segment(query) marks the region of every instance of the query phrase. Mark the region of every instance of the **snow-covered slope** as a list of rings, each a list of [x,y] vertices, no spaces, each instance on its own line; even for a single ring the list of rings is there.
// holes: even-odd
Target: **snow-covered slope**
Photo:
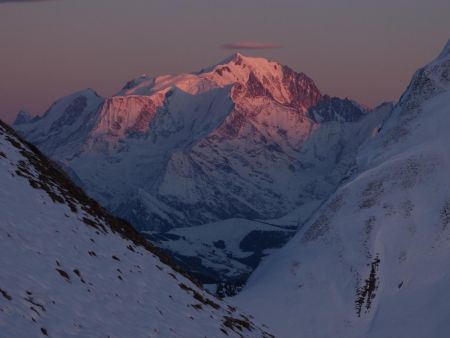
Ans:
[[[256,270],[245,289],[235,300],[267,321],[276,334],[284,338],[305,337],[399,337],[418,338],[427,337],[442,338],[450,336],[450,270],[448,264],[450,257],[450,151],[448,146],[450,137],[450,42],[436,60],[416,72],[408,88],[388,119],[359,150],[358,165],[352,177],[342,185],[286,246],[268,259]]]
[[[113,217],[76,187],[50,162],[33,147],[21,141],[10,128],[0,121],[0,337],[131,337],[271,337],[263,330],[254,324],[252,320],[226,303],[215,298],[199,287],[174,266],[169,266],[170,261],[143,238],[127,223]]]
[[[354,102],[322,95],[310,78],[276,62],[235,54],[216,65],[196,73],[153,77],[144,75],[131,81],[112,98],[101,99],[91,90],[82,91],[57,101],[43,117],[28,121],[20,118],[15,127],[24,137],[66,168],[70,168],[70,174],[82,183],[88,193],[116,214],[143,230],[167,230],[171,228],[206,224],[230,218],[269,219],[278,218],[313,200],[320,201],[328,196],[353,164],[355,147],[367,137],[358,124],[368,115],[366,110]]]
[[[192,227],[178,228],[163,232],[142,232],[149,239],[157,246],[170,254],[176,262],[187,270],[198,279],[208,285],[208,289],[217,293],[220,297],[235,295],[245,283],[251,273],[265,257],[275,252],[285,244],[297,232],[299,225],[303,224],[311,213],[320,205],[320,201],[312,201],[296,209],[291,213],[279,219],[267,220],[253,220],[232,218],[225,220]],[[390,110],[390,105],[386,105],[382,110],[386,111]]]

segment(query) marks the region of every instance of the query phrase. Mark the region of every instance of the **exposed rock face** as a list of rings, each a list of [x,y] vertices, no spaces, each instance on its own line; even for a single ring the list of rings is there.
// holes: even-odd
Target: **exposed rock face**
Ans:
[[[154,98],[143,97],[139,96],[134,96],[130,97],[113,97],[106,100],[100,112],[100,121],[93,131],[94,134],[106,134],[109,136],[120,138],[129,137],[138,134],[143,134],[147,132],[149,124],[153,119],[156,113],[157,104],[161,104],[158,102],[154,103]]]
[[[352,101],[348,99],[342,99],[334,97],[324,96],[320,100],[308,110],[308,115],[311,119],[317,123],[321,123],[334,121],[347,122],[354,122],[360,120],[364,115],[364,111],[359,105]]]

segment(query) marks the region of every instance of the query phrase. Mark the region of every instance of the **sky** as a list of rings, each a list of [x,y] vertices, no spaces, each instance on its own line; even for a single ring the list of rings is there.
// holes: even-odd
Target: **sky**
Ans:
[[[105,97],[113,95],[129,80],[142,74],[159,75],[195,71],[217,63],[236,50],[246,55],[265,57],[287,65],[310,76],[324,94],[352,98],[370,107],[385,101],[397,100],[408,83],[415,70],[435,58],[450,37],[450,0],[190,0],[0,0],[0,118],[10,123],[21,108],[35,114],[42,114],[57,98],[85,88],[92,88]]]

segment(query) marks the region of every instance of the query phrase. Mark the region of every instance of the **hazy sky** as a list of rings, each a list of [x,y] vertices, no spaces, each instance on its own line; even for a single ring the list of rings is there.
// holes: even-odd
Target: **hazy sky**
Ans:
[[[111,95],[122,87],[126,81],[143,73],[154,75],[194,71],[218,62],[233,52],[232,48],[244,44],[255,49],[243,50],[243,54],[263,56],[280,62],[309,75],[324,93],[344,97],[348,96],[370,106],[389,100],[397,99],[415,70],[435,57],[450,37],[450,0],[182,0],[100,0],[0,1],[0,118],[10,122],[20,108],[41,114],[56,98],[90,86],[103,95]]]

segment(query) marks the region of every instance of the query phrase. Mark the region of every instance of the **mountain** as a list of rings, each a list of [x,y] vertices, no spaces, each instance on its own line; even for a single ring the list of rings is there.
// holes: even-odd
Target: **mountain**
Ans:
[[[244,289],[234,300],[266,321],[279,337],[411,337],[448,337],[450,326],[448,306],[450,302],[448,262],[450,258],[450,181],[447,174],[450,170],[449,130],[450,124],[450,40],[439,57],[415,73],[407,89],[386,120],[359,149],[355,171],[317,211],[285,247],[265,260],[252,276]]]
[[[321,200],[334,188],[349,167],[355,146],[345,139],[365,139],[352,124],[366,117],[366,110],[354,102],[322,95],[311,79],[304,74],[272,61],[235,54],[217,65],[196,73],[156,77],[142,76],[129,82],[114,97],[103,99],[92,90],[81,91],[59,100],[40,118],[14,126],[23,136],[56,161],[70,167],[90,194],[116,214],[130,221],[141,230],[167,230],[174,227],[199,225],[235,217],[268,219],[281,217],[311,199]]]
[[[13,125],[18,132],[56,162],[86,191],[114,214],[130,222],[157,244],[172,254],[178,263],[186,267],[197,265],[195,276],[205,282],[211,282],[212,275],[241,283],[267,253],[284,244],[292,236],[300,221],[283,221],[287,215],[300,214],[299,219],[306,219],[336,188],[354,167],[357,149],[382,122],[389,110],[389,104],[370,112],[354,101],[323,95],[309,77],[277,62],[235,54],[218,64],[195,73],[153,77],[143,75],[129,82],[116,95],[103,99],[90,89],[76,93],[55,102],[44,115],[29,122]],[[238,248],[244,238],[254,238],[255,233],[282,238],[275,246],[269,241],[261,240],[259,245],[242,251]],[[224,241],[228,246],[213,246],[216,241]],[[178,232],[190,233],[194,237],[178,236]],[[217,229],[214,239],[210,236],[212,228]],[[190,230],[173,229],[195,227]]]
[[[234,307],[214,297],[201,288],[188,276],[171,263],[170,259],[139,235],[128,223],[112,216],[70,181],[60,169],[47,159],[33,146],[21,140],[12,129],[0,121],[0,204],[1,208],[0,231],[0,337],[231,337],[272,337],[252,321],[251,317],[241,313]]]
[[[33,116],[28,112],[22,110],[22,111],[19,112],[14,122],[14,125],[18,125],[28,123],[32,121],[33,120]]]

